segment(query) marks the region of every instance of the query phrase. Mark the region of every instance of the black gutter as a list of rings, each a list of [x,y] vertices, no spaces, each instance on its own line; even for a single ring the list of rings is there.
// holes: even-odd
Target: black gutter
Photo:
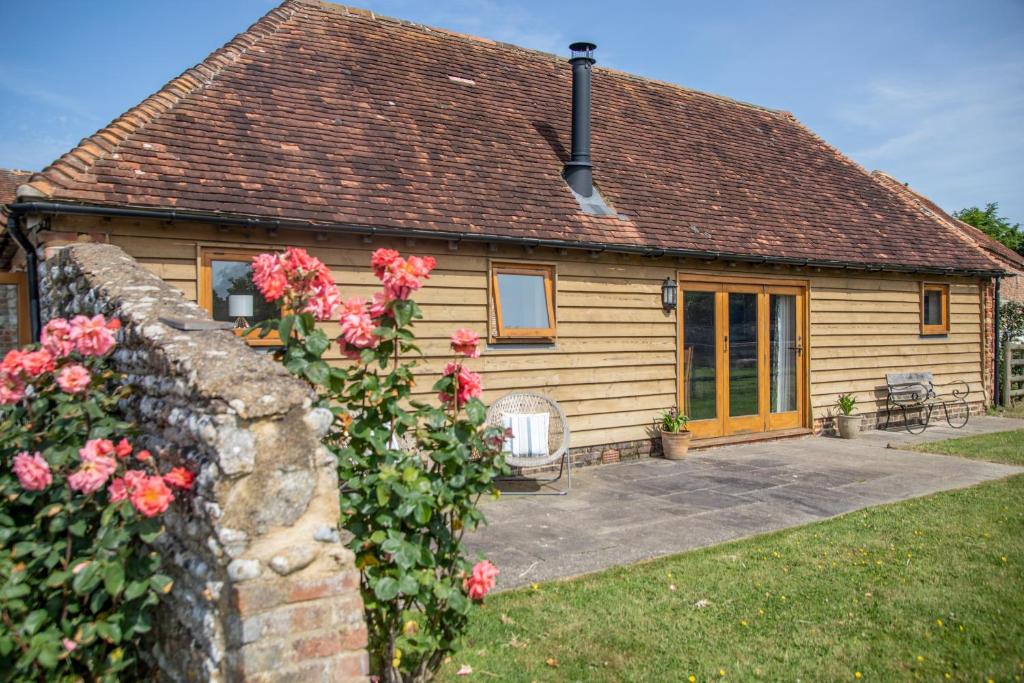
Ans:
[[[216,213],[186,212],[180,210],[135,208],[39,201],[11,204],[8,208],[24,214],[33,213],[48,215],[86,215],[120,218],[150,219],[164,221],[198,222],[254,229],[287,229],[322,232],[326,231],[357,235],[444,240],[522,245],[587,251],[688,258],[710,261],[733,261],[747,263],[829,268],[951,275],[964,275],[990,278],[1004,275],[1006,271],[878,265],[826,260],[745,255],[725,252],[623,245],[565,240],[525,238],[409,228],[394,228],[340,224],[319,224],[303,221],[292,221],[273,218],[243,217]]]
[[[41,325],[41,316],[39,296],[38,267],[38,258],[36,250],[18,224],[18,214],[23,212],[15,209],[15,205],[10,205],[8,209],[7,231],[18,244],[25,253],[26,261],[26,275],[28,291],[31,340],[38,341],[40,337]]]
[[[993,385],[994,389],[994,398],[993,405],[1004,405],[1003,398],[1000,392],[1000,334],[1001,330],[1000,321],[1000,291],[1001,277],[995,276],[994,310],[994,374],[995,376]]]

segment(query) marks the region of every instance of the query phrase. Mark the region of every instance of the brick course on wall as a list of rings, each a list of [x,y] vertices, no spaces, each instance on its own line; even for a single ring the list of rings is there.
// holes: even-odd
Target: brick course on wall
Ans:
[[[882,429],[888,423],[888,428],[904,428],[906,424],[901,411],[896,409],[889,415],[884,411],[866,413],[862,414],[861,430]],[[963,419],[965,412],[975,415],[986,415],[987,402],[981,398],[967,402],[966,406],[957,403],[948,405],[948,415],[955,425]],[[823,417],[815,420],[813,429],[815,434],[823,434],[829,436],[835,436],[839,433],[836,421],[831,417]],[[941,406],[936,406],[931,413],[929,424],[946,423],[946,413]],[[907,417],[911,423],[911,427],[916,430],[920,420],[921,414],[919,410],[908,410]]]
[[[19,333],[19,294],[17,285],[0,283],[0,357],[10,350],[20,346]]]
[[[138,445],[152,451],[162,470],[181,465],[198,472],[195,489],[165,514],[166,532],[158,543],[175,586],[160,609],[148,655],[162,680],[259,681],[364,681],[367,675],[366,630],[353,554],[342,545],[338,528],[338,485],[333,460],[319,443],[332,418],[326,410],[313,408],[309,389],[267,356],[254,351],[227,330],[183,331],[161,319],[209,320],[208,314],[112,244],[77,244],[60,249],[42,265],[44,303],[50,316],[100,313],[123,321],[120,343],[111,360],[133,390],[123,406],[129,420],[139,427]]]

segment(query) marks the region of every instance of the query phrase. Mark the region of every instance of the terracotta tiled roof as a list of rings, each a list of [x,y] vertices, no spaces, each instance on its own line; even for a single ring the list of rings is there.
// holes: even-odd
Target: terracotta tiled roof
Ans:
[[[31,175],[31,171],[25,171],[0,168],[0,206],[8,204],[15,200],[16,190],[18,186],[28,181]]]
[[[1007,265],[1017,270],[1024,270],[1024,255],[1020,254],[994,239],[976,227],[958,219],[949,214],[927,197],[917,192],[887,173],[875,170],[870,175],[917,208],[934,219],[957,230],[968,239],[987,251]]]
[[[338,224],[692,250],[709,253],[909,267],[994,270],[1000,267],[978,248],[911,208],[787,114],[597,67],[593,84],[593,146],[595,183],[620,217],[584,216],[560,175],[569,145],[571,71],[563,58],[308,0],[288,0],[217,52],[31,179],[40,195],[73,202],[169,208]]]

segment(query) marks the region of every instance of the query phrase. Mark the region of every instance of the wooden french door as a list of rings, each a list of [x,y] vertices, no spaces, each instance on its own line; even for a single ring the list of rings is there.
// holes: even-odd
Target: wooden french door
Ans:
[[[689,428],[697,439],[802,427],[805,422],[805,311],[806,287],[797,285],[744,282],[716,282],[693,280],[681,275],[679,279],[680,405],[690,419]]]

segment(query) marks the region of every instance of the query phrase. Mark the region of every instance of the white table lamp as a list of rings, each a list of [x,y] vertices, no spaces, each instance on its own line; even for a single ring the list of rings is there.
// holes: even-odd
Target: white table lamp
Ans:
[[[236,319],[236,328],[249,328],[248,318],[253,316],[253,305],[254,297],[251,295],[229,295],[228,300],[229,316]]]

